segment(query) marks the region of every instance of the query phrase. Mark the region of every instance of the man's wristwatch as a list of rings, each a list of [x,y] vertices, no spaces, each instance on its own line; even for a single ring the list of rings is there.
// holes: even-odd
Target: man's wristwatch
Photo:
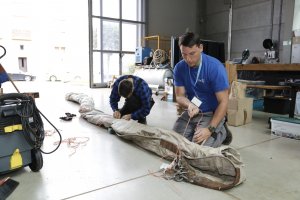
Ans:
[[[213,133],[215,132],[216,128],[216,127],[210,125],[207,127],[210,132]]]

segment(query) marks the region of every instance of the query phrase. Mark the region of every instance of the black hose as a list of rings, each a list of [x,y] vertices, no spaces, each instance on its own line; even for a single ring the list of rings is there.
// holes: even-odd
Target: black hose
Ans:
[[[4,52],[0,57],[0,59],[6,55],[6,50],[1,44],[0,46],[3,50]]]

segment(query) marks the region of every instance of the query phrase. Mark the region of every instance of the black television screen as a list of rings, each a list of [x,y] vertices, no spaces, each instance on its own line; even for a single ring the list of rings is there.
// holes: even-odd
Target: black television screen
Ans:
[[[212,56],[218,59],[221,63],[225,63],[225,46],[224,42],[220,42],[209,40],[201,40],[203,45],[203,52],[208,55]],[[174,68],[174,67],[182,58],[178,44],[178,37],[172,37],[171,40],[171,67]]]

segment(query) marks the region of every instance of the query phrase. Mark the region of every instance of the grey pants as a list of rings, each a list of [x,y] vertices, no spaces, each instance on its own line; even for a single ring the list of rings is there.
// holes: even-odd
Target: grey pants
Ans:
[[[200,114],[194,117],[189,121],[189,117],[188,112],[184,111],[180,117],[177,120],[174,125],[173,130],[187,138],[191,142],[194,135],[197,124],[201,127],[205,127],[204,128],[208,126],[212,118],[213,114],[212,112],[204,113],[203,112],[203,116]],[[208,146],[214,147],[218,147],[222,145],[222,143],[225,139],[227,134],[224,125],[225,121],[225,117],[219,124],[216,128],[215,134],[211,134],[213,135],[207,139],[203,145]],[[199,122],[200,118],[202,120]],[[188,120],[190,124],[188,124]]]

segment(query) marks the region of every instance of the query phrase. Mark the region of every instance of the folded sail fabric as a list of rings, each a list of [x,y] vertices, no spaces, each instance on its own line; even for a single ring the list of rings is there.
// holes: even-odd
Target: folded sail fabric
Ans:
[[[191,142],[181,135],[173,131],[141,124],[133,120],[129,121],[121,119],[115,119],[110,115],[98,110],[94,109],[94,105],[92,100],[89,96],[82,94],[70,93],[66,95],[66,99],[80,104],[80,112],[83,118],[93,124],[107,128],[112,127],[118,136],[132,141],[139,146],[156,154],[172,162],[170,166],[165,172],[168,176],[177,181],[184,181],[201,186],[213,189],[222,190],[226,190],[238,185],[246,180],[246,176],[244,170],[244,165],[240,155],[237,150],[229,146],[223,146],[216,148],[198,145],[198,144]],[[92,105],[86,105],[89,101]]]

